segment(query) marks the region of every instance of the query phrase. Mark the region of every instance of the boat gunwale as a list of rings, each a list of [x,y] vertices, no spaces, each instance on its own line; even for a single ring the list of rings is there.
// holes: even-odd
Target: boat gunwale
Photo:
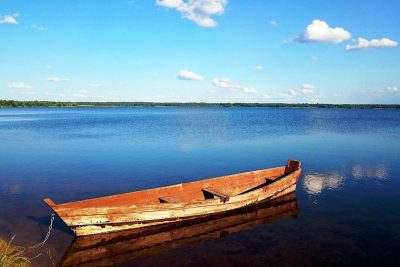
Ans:
[[[228,206],[244,202],[257,202],[258,197],[267,190],[263,187],[262,187],[243,194],[238,194],[230,197],[229,201],[224,203],[218,198],[193,201],[188,202],[174,203],[151,204],[133,205],[106,206],[96,207],[77,208],[59,207],[55,206],[51,207],[61,218],[70,217],[87,217],[99,215],[114,215],[131,213],[129,214],[139,213],[137,214],[145,213],[169,211],[171,212],[175,211],[179,211],[183,209],[204,208],[208,208],[214,206]],[[302,172],[300,167],[299,169],[280,177],[276,182],[280,181],[284,181],[291,176],[297,176],[298,172]],[[269,198],[285,190],[285,187],[284,189],[277,191],[272,195]],[[296,180],[288,186],[289,187],[296,183]]]
[[[276,171],[284,169],[286,165],[275,167],[267,168],[244,172],[231,174],[220,176],[202,179],[188,182],[169,185],[166,186],[149,188],[141,190],[115,194],[111,195],[92,198],[56,204],[48,197],[45,202],[53,209],[77,209],[75,208],[70,208],[67,206],[72,205],[81,204],[89,201],[102,200],[113,199],[121,197],[128,196],[134,193],[141,193],[152,190],[156,189],[160,190],[170,188],[181,186],[183,184],[187,185],[191,185],[202,182],[207,181],[214,182],[212,181],[228,179],[234,176],[238,176],[242,175],[251,174],[264,171]],[[152,206],[156,206],[160,207],[160,204],[142,204],[140,203],[127,206],[121,205],[106,206],[96,207],[92,207],[78,208],[81,209],[91,209],[121,207],[131,207],[133,208],[144,207],[147,205]],[[163,206],[173,207],[173,205],[186,205],[192,203],[204,203],[205,201],[209,201],[220,200],[218,199],[191,201],[178,203],[162,203]],[[294,172],[292,172],[281,176],[280,179]],[[301,169],[300,165],[299,167],[300,171]],[[231,197],[238,196],[235,195]],[[250,191],[250,193],[254,191]]]

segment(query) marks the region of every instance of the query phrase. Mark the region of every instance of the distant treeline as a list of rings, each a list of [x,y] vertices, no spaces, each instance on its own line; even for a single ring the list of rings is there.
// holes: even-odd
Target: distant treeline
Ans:
[[[349,108],[357,109],[382,108],[400,108],[400,104],[321,104],[299,103],[295,104],[279,103],[215,103],[193,102],[171,102],[167,103],[159,102],[67,102],[45,101],[26,101],[4,100],[0,100],[0,107],[217,107],[231,108],[244,107],[258,107],[265,108],[269,107],[274,108],[282,108],[286,107],[293,108]]]

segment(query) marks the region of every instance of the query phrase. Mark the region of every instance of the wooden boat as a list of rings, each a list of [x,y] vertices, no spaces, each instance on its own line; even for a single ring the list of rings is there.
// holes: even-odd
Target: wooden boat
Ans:
[[[262,201],[276,198],[294,191],[296,187],[296,183],[301,173],[301,162],[294,160],[289,160],[285,166],[247,172],[174,185],[127,193],[60,204],[55,204],[49,197],[43,200],[74,232],[78,236],[106,233],[124,230],[150,227],[167,224],[174,224],[181,221],[190,220],[241,208],[258,203]]]
[[[296,218],[300,213],[294,191],[282,197],[237,210],[205,217],[189,221],[182,221],[174,225],[168,225],[151,227],[144,231],[130,230],[104,234],[84,236],[75,238],[68,249],[64,254],[57,266],[64,267],[70,267],[74,266],[87,267],[113,266],[117,264],[122,264],[131,261],[169,251],[202,242],[222,238],[234,233],[245,231],[249,231],[260,226],[286,219],[293,217]]]

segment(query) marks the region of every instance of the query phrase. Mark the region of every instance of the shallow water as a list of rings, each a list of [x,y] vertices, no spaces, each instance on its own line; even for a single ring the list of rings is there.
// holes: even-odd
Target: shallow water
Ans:
[[[46,234],[51,212],[41,200],[49,196],[57,203],[160,186],[250,170],[284,165],[288,158],[300,159],[303,164],[303,173],[296,192],[299,216],[274,221],[212,240],[205,240],[129,261],[123,266],[169,266],[173,264],[180,266],[245,266],[293,266],[352,266],[356,265],[373,266],[385,264],[397,266],[400,262],[400,194],[398,189],[400,185],[400,110],[378,109],[374,110],[330,109],[241,108],[236,109],[182,108],[58,108],[0,109],[0,236],[8,239],[17,233],[15,244],[27,246],[40,242]],[[38,266],[51,266],[58,263],[71,245],[73,237],[66,227],[56,218],[53,232],[45,245],[29,254],[43,253],[33,261]]]

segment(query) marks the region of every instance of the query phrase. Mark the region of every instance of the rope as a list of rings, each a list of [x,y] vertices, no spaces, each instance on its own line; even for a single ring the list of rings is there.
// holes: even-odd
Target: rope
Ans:
[[[55,215],[54,212],[51,216],[50,223],[47,234],[46,235],[43,241],[38,244],[26,248],[27,250],[30,249],[36,248],[40,246],[45,244],[45,242],[49,239],[53,225],[54,219],[55,219]]]

